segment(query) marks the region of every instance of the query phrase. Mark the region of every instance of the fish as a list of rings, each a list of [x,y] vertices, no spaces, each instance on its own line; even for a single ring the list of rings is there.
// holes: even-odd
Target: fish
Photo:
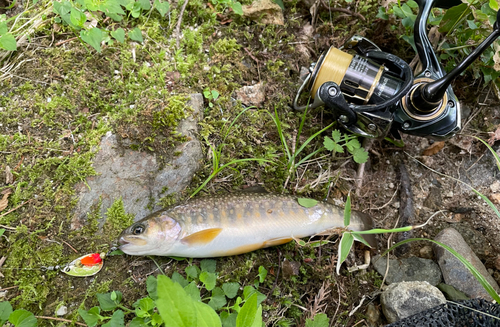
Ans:
[[[301,238],[323,234],[331,234],[337,229],[344,227],[344,209],[332,204],[318,201],[314,206],[308,208],[300,205],[296,196],[250,193],[233,193],[229,194],[202,197],[189,200],[184,203],[169,207],[151,214],[124,230],[119,237],[120,250],[129,255],[148,255],[201,258],[231,256],[249,252],[259,249],[282,244]],[[349,230],[357,231],[371,229],[374,224],[368,215],[352,210]],[[374,240],[368,237],[367,241],[373,245]]]

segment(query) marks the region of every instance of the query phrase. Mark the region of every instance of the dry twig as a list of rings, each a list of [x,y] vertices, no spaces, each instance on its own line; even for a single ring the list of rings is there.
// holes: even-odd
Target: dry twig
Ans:
[[[178,21],[176,27],[176,43],[178,49],[180,46],[180,29],[183,16],[184,12],[189,0],[185,0],[180,12]]]

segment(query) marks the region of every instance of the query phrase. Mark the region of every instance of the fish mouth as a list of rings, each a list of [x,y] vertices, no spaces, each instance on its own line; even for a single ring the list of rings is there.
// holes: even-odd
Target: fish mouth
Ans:
[[[129,241],[123,236],[121,236],[118,241],[118,242],[122,247],[122,245],[126,245],[130,243],[130,241]]]

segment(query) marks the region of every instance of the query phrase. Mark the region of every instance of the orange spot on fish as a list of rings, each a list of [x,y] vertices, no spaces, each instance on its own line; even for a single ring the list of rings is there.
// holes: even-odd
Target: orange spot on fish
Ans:
[[[190,245],[202,245],[207,244],[209,243],[219,235],[222,230],[222,228],[210,228],[212,229],[208,229],[197,232],[187,236],[182,239],[181,242]]]
[[[242,220],[243,216],[242,213],[238,212],[236,216],[238,220]]]
[[[99,263],[102,262],[102,259],[99,253],[94,253],[84,257],[80,260],[83,265],[88,266],[94,266],[94,265]]]

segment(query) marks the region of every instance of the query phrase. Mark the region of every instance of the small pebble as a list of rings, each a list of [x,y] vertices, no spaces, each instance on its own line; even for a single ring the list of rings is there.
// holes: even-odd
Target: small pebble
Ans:
[[[419,250],[420,257],[423,258],[428,259],[432,259],[434,255],[433,251],[432,246],[428,245],[424,246]]]
[[[57,310],[55,314],[58,316],[63,316],[67,314],[68,310],[66,306],[62,305],[63,306],[60,306]]]

